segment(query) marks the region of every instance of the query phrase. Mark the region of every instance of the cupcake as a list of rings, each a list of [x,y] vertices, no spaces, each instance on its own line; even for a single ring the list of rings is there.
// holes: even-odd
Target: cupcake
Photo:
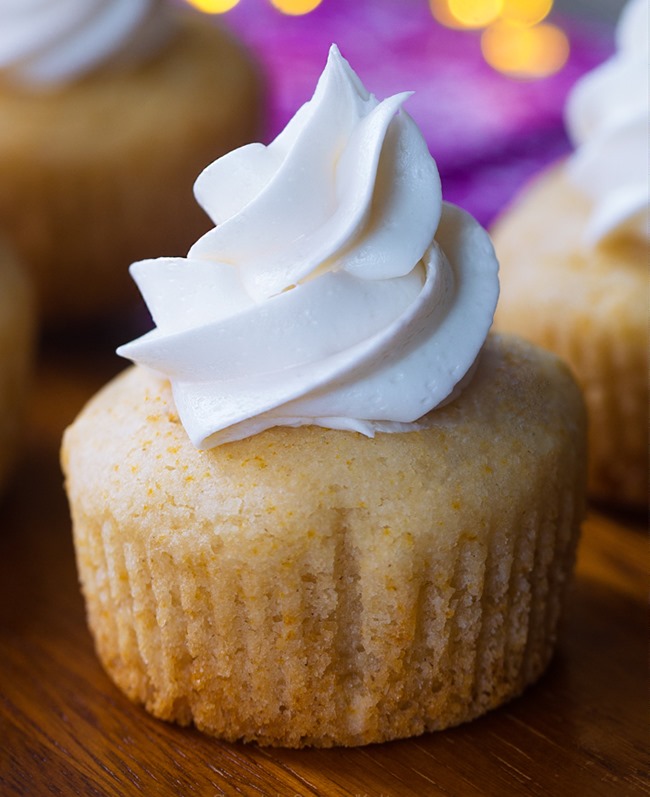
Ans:
[[[157,0],[27,0],[22,3],[0,0],[0,117],[7,121],[0,131],[0,217],[18,253],[32,271],[41,311],[48,325],[108,314],[119,302],[137,298],[124,265],[150,254],[183,253],[209,225],[200,210],[176,199],[188,193],[197,174],[206,162],[255,137],[260,115],[260,84],[251,58],[233,38],[197,14],[179,12]]]
[[[23,421],[33,350],[34,328],[34,313],[32,292],[28,279],[14,255],[2,241],[0,247],[0,488],[4,485],[18,449],[20,429]]]
[[[646,506],[648,498],[648,275],[650,225],[648,211],[648,1],[642,0],[627,5],[619,23],[615,56],[575,85],[566,107],[567,126],[576,148],[566,162],[557,164],[524,189],[496,223],[492,235],[501,267],[501,295],[495,319],[495,328],[520,334],[563,357],[571,366],[585,394],[589,418],[589,492],[596,500],[634,507]]]
[[[497,263],[487,233],[467,213],[443,202],[437,168],[414,121],[400,108],[408,93],[377,101],[333,46],[313,97],[269,146],[250,144],[210,164],[196,180],[195,194],[216,225],[192,246],[187,257],[136,262],[131,270],[155,320],[155,329],[118,350],[137,362],[91,399],[64,436],[62,452],[79,574],[98,655],[114,683],[155,716],[196,727],[223,739],[289,747],[359,745],[409,736],[467,721],[519,694],[540,676],[551,657],[584,506],[584,407],[575,381],[558,358],[512,336],[488,336],[498,292]]]

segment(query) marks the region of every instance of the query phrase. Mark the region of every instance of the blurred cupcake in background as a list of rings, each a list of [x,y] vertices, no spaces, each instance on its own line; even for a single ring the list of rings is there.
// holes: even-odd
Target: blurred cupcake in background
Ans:
[[[35,318],[32,291],[26,274],[3,240],[0,244],[0,490],[3,488],[16,455],[25,407],[33,350]]]
[[[573,368],[585,394],[590,417],[590,490],[593,497],[611,503],[641,507],[648,503],[648,277],[650,227],[648,205],[648,0],[633,0],[625,6],[617,28],[617,50],[613,57],[578,82],[567,100],[566,126],[576,149],[567,160],[551,169],[523,191],[493,228],[493,238],[501,266],[502,291],[494,325],[498,328],[517,332],[564,357]]]
[[[204,163],[256,137],[260,115],[261,82],[251,57],[236,40],[197,13],[173,8],[158,0],[0,0],[0,147],[0,217],[15,249],[33,273],[38,303],[47,325],[103,316],[119,302],[137,297],[128,277],[128,263],[155,252],[184,254],[197,236],[209,228],[209,219],[187,203],[178,204],[177,197],[186,195]]]

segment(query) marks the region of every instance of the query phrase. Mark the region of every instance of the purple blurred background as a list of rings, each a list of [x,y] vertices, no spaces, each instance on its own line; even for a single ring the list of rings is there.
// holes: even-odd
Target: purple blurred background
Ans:
[[[516,80],[498,73],[485,63],[480,52],[480,32],[449,30],[433,20],[426,0],[326,0],[314,11],[302,17],[283,16],[264,0],[243,0],[236,8],[218,18],[218,23],[234,30],[254,51],[266,75],[269,92],[266,142],[279,132],[300,105],[310,97],[324,66],[329,45],[335,41],[369,90],[380,98],[405,90],[416,92],[405,105],[423,132],[440,170],[445,198],[464,207],[487,226],[523,183],[545,166],[569,152],[569,147],[561,114],[568,91],[579,76],[605,59],[613,50],[613,23],[603,12],[588,17],[555,11],[549,19],[567,32],[572,50],[566,66],[552,77],[534,80]]]

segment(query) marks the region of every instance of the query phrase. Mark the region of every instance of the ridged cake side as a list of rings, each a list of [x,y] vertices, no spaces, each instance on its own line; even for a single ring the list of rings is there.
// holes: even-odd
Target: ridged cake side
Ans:
[[[541,674],[551,655],[583,510],[584,420],[580,394],[565,369],[554,358],[510,339],[489,342],[472,385],[456,402],[431,414],[426,431],[370,438],[317,428],[278,429],[203,453],[191,448],[174,414],[166,384],[135,368],[104,389],[66,434],[63,458],[71,504],[79,571],[99,655],[119,687],[159,717],[189,723],[220,737],[289,746],[362,744],[418,734],[468,720],[518,694]]]

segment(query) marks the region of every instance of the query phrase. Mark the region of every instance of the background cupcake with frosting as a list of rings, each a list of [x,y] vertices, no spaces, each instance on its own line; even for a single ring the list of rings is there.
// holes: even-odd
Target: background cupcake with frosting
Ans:
[[[625,8],[618,24],[616,55],[577,82],[566,104],[566,125],[576,149],[571,156],[526,188],[494,226],[493,236],[502,271],[502,293],[495,321],[499,329],[514,331],[561,355],[570,363],[584,391],[589,413],[590,491],[594,498],[630,506],[646,506],[648,497],[648,271],[650,235],[648,169],[648,0],[632,0]]]
[[[215,224],[183,257],[141,261],[131,269],[155,320],[155,329],[119,350],[136,363],[96,395],[65,434],[62,453],[80,577],[96,649],[108,673],[126,694],[158,717],[195,726],[220,738],[294,747],[369,744],[463,723],[518,695],[542,674],[552,653],[584,508],[584,411],[580,391],[560,359],[516,338],[488,336],[498,295],[497,261],[487,233],[470,215],[444,202],[437,168],[415,123],[402,108],[408,92],[377,101],[334,46],[314,94],[271,144],[243,146],[209,165],[196,181],[195,194]]]
[[[182,13],[157,0],[0,0],[0,116],[4,121],[0,135],[0,219],[14,247],[33,274],[39,307],[48,324],[103,315],[134,293],[124,275],[124,264],[153,252],[182,252],[207,227],[202,213],[178,200],[189,191],[196,174],[205,162],[254,137],[260,116],[260,87],[256,69],[248,54],[232,37],[194,13]]]

